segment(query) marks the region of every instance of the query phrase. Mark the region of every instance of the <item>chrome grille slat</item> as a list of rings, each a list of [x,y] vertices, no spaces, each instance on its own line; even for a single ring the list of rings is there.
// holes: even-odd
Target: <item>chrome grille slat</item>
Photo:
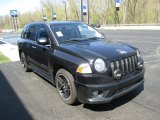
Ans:
[[[124,75],[125,74],[124,69],[124,62],[125,61],[121,60],[121,65],[122,75]]]
[[[128,59],[126,57],[125,59],[126,71],[126,73],[129,73],[128,66]]]
[[[113,75],[114,72],[114,62],[111,62],[111,69]]]
[[[136,55],[134,56],[135,58],[135,66],[137,67],[135,67],[137,70],[138,63],[138,59]]]
[[[131,57],[128,58],[129,62],[129,72],[132,72],[132,66]]]
[[[120,66],[119,61],[116,61],[116,68],[119,69],[120,69]]]
[[[124,74],[126,74],[126,68],[125,59],[123,59],[124,65]]]
[[[134,71],[136,66],[135,65],[135,59],[134,58],[136,57],[132,56],[132,63],[133,69]]]
[[[128,74],[136,70],[137,69],[138,61],[137,55],[134,55],[124,58],[112,61],[110,64],[112,73],[113,76],[114,71],[117,69],[119,69],[121,72],[123,76]]]
[[[114,62],[114,70],[116,70],[117,69],[116,62],[115,60]]]

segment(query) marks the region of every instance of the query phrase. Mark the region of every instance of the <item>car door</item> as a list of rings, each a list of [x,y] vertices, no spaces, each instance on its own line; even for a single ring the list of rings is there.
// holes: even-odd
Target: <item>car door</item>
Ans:
[[[26,50],[24,51],[26,51],[28,62],[29,60],[29,64],[33,65],[37,65],[36,59],[37,55],[35,53],[36,45],[35,47],[36,43],[37,31],[37,25],[36,24],[32,24],[30,25],[29,25],[27,30],[26,33],[26,46],[25,44]]]
[[[45,71],[48,72],[49,72],[48,65],[49,67],[48,63],[50,54],[50,44],[51,40],[49,34],[47,30],[47,26],[43,25],[38,25],[37,37],[36,40],[40,38],[47,38],[48,42],[48,45],[42,45],[38,44],[37,40],[36,43],[34,45],[34,51],[35,57],[34,61],[35,60],[37,64],[36,64],[40,69]]]

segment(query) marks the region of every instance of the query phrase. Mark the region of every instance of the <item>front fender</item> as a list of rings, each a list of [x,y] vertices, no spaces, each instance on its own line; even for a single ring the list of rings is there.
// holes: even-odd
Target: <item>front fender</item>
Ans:
[[[52,67],[53,69],[53,73],[56,74],[57,70],[61,68],[68,70],[74,77],[76,81],[76,71],[78,67],[80,64],[88,62],[89,61],[87,61],[83,59],[72,55],[64,52],[63,51],[55,50],[51,55],[51,66],[54,66]]]

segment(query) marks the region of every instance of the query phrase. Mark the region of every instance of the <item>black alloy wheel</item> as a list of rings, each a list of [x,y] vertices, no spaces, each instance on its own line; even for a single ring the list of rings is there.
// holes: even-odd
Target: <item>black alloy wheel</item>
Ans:
[[[74,79],[72,75],[67,71],[63,69],[62,69],[58,70],[58,71],[56,75],[56,86],[59,94],[63,101],[68,104],[73,104],[77,102],[77,94],[74,82]]]

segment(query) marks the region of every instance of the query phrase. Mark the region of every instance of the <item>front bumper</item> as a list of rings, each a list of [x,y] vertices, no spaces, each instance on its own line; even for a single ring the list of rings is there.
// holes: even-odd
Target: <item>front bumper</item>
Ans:
[[[144,69],[137,74],[129,74],[128,77],[127,77],[123,79],[118,81],[114,80],[113,81],[113,82],[102,84],[86,84],[78,82],[76,82],[78,98],[80,102],[85,103],[91,104],[108,103],[112,101],[112,100],[122,96],[134,90],[140,86],[144,84]],[[93,91],[102,91],[100,92],[104,94],[101,96],[96,96],[98,97],[93,96]]]

